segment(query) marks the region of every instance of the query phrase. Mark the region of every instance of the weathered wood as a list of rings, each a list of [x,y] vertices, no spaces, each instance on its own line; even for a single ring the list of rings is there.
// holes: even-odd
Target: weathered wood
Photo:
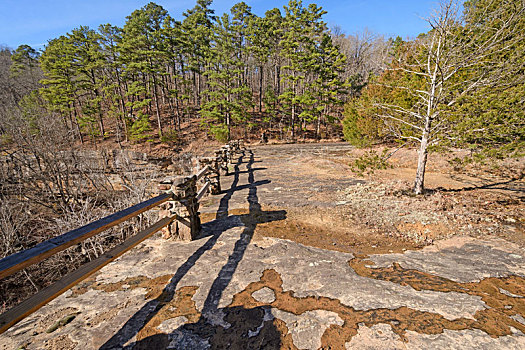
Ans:
[[[210,185],[210,181],[207,181],[204,186],[200,189],[196,196],[196,200],[199,201],[204,195],[207,191]]]
[[[0,278],[4,278],[14,273],[40,261],[52,255],[78,243],[99,233],[123,222],[171,199],[171,194],[165,193],[151,199],[138,204],[76,229],[38,244],[34,247],[17,253],[4,258],[0,260]]]
[[[189,228],[191,228],[191,224],[189,220],[186,219],[175,213],[174,215],[175,215],[176,220],[180,222]]]
[[[39,309],[44,305],[94,273],[106,265],[154,234],[155,233],[175,220],[175,216],[164,218],[142,231],[131,237],[124,242],[98,258],[80,267],[57,282],[34,295],[3,314],[0,315],[0,333],[2,333],[10,327],[25,317]]]
[[[210,168],[207,164],[205,167],[198,172],[196,176],[198,180],[208,173],[210,170]]]

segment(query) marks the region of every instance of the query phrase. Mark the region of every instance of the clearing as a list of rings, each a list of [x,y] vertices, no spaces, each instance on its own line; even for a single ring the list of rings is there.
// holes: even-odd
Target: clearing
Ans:
[[[455,170],[442,158],[431,159],[426,186],[432,190],[424,197],[413,197],[409,192],[413,174],[413,151],[401,150],[392,157],[393,167],[363,178],[356,177],[347,165],[360,153],[344,143],[255,146],[245,152],[232,166],[231,175],[222,177],[223,194],[204,199],[201,209],[204,226],[202,238],[191,242],[167,241],[159,237],[148,240],[92,277],[53,301],[0,336],[1,348],[52,349],[100,349],[118,348],[141,349],[370,349],[474,348],[525,349],[525,248],[524,219],[525,185],[519,161],[509,165],[512,174],[488,172],[481,168],[469,168],[468,173]]]

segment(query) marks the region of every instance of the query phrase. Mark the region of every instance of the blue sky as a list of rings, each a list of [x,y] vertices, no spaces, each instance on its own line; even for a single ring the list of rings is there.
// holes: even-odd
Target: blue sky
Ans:
[[[106,23],[122,26],[127,15],[150,1],[128,0],[0,0],[0,44],[15,48],[21,44],[27,44],[40,49],[50,39],[60,36],[81,25],[86,25],[96,29],[99,24]],[[437,0],[326,0],[312,1],[304,0],[305,5],[313,1],[329,12],[323,18],[330,26],[339,25],[347,35],[359,32],[367,28],[372,32],[389,36],[399,35],[405,38],[412,38],[429,29],[422,17],[428,16],[437,5]],[[194,6],[196,0],[159,0],[155,3],[163,6],[174,18],[181,19],[184,11]],[[245,0],[255,14],[262,16],[266,10],[276,7],[282,8],[289,0]],[[212,5],[218,15],[229,10],[237,1],[215,0]]]

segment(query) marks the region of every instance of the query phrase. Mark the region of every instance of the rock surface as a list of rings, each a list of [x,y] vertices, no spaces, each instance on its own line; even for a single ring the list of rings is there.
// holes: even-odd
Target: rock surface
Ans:
[[[298,180],[287,182],[297,169],[287,168],[276,174],[268,159],[287,156],[276,152],[272,154],[246,152],[236,165],[234,175],[224,178],[223,194],[210,199],[200,211],[217,214],[204,227],[202,237],[192,242],[167,241],[158,237],[148,240],[25,319],[0,336],[0,349],[237,349],[447,349],[525,349],[525,251],[518,246],[498,239],[451,238],[420,250],[365,255],[357,252],[329,250],[304,245],[290,240],[254,234],[259,227],[288,220],[288,207],[303,208],[305,195],[351,186],[356,180],[326,180],[299,178],[310,184],[307,190],[297,187]],[[309,201],[308,208],[334,208],[338,203],[329,196]],[[49,333],[45,330],[71,312],[77,314],[73,320]]]

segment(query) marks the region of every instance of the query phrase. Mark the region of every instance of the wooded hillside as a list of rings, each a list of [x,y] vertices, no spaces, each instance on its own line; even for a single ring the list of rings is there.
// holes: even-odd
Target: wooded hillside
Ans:
[[[257,17],[244,2],[234,5],[229,13],[217,17],[210,7],[212,0],[198,0],[195,7],[186,11],[182,21],[175,20],[159,5],[150,3],[128,16],[125,25],[121,28],[108,24],[101,25],[97,30],[82,26],[48,42],[41,55],[29,47],[23,45],[13,52],[14,70],[18,71],[40,66],[44,75],[40,92],[47,109],[56,113],[68,130],[81,142],[114,135],[118,141],[150,139],[154,133],[164,141],[176,139],[182,123],[196,119],[209,134],[222,141],[229,139],[232,127],[242,129],[237,137],[266,128],[278,127],[282,137],[293,138],[310,128],[319,139],[329,123],[335,124],[348,94],[356,94],[374,70],[374,63],[385,58],[389,44],[381,38],[366,34],[347,37],[331,33],[322,19],[325,10],[314,4],[304,7],[301,1],[292,1],[281,9],[271,9],[262,17]]]

